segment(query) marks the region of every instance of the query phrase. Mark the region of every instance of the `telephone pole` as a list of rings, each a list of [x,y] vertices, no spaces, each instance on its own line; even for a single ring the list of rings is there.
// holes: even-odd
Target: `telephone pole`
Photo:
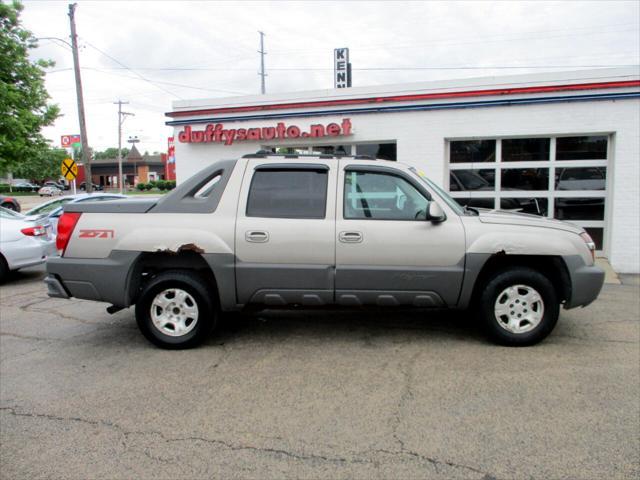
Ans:
[[[264,50],[264,39],[265,33],[259,30],[260,38],[260,49],[258,52],[261,56],[261,69],[259,73],[261,77],[261,94],[266,94],[265,79],[267,75],[265,72],[265,66],[264,57],[266,53]]]
[[[80,71],[79,59],[75,21],[75,9],[78,4],[69,4],[69,12],[71,35],[71,43],[73,56],[77,98],[79,120],[82,148],[82,158],[84,166],[86,192],[91,193],[93,189],[91,170],[91,158],[92,154],[89,148],[86,125],[81,78]]]
[[[132,116],[135,114],[122,111],[122,104],[127,104],[130,102],[124,102],[120,100],[113,103],[118,105],[118,173],[118,184],[121,195],[124,187],[123,177],[122,156],[122,149],[121,145],[122,135],[122,126],[127,115]]]

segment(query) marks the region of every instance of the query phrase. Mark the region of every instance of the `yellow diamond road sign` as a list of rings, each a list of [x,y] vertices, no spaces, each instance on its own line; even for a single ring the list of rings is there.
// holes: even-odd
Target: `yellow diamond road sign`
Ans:
[[[69,181],[73,180],[77,177],[78,171],[78,167],[75,161],[71,158],[67,158],[62,161],[61,168],[62,175]]]

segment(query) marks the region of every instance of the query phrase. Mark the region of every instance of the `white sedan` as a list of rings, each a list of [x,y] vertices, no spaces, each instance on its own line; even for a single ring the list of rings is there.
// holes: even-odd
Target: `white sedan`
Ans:
[[[38,194],[41,196],[58,196],[62,195],[63,191],[55,187],[49,186],[44,186],[38,190]]]
[[[51,226],[46,220],[42,222],[36,222],[28,220],[22,215],[4,208],[0,207],[0,283],[4,281],[10,271],[46,262],[47,257],[57,254],[55,242]]]
[[[57,232],[57,222],[63,211],[63,206],[68,203],[74,203],[94,201],[104,201],[122,199],[128,198],[126,196],[113,193],[97,193],[85,194],[68,195],[63,197],[50,200],[36,207],[31,209],[24,213],[27,219],[32,220],[38,220],[45,219],[51,223],[54,236]]]

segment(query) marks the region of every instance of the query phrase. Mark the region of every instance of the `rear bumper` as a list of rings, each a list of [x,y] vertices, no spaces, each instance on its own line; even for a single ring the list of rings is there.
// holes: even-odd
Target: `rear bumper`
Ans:
[[[49,259],[46,266],[48,274],[44,281],[47,285],[49,296],[57,298],[68,298],[72,297],[110,303],[117,306],[128,306],[130,301],[129,295],[130,291],[129,285],[131,268],[138,256],[139,252],[119,251],[113,251],[109,257],[99,259],[58,257]]]
[[[564,306],[567,309],[581,306],[584,307],[593,302],[598,296],[604,283],[605,274],[604,270],[595,265],[586,265],[581,257],[577,255],[564,257],[565,262],[571,279],[571,296]]]

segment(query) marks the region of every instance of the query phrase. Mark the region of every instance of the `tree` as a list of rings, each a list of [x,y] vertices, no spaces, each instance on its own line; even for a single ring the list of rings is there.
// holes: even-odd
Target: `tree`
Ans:
[[[54,62],[47,60],[39,60],[32,62],[29,58],[29,51],[37,46],[37,41],[30,31],[23,28],[20,19],[20,13],[23,9],[22,4],[14,0],[10,5],[0,1],[0,172],[8,172],[22,168],[29,169],[26,165],[30,162],[39,162],[49,149],[48,142],[41,133],[42,127],[51,125],[59,115],[59,109],[57,105],[48,104],[49,96],[45,87],[45,68],[53,66]]]
[[[116,159],[118,155],[118,151],[117,147],[110,147],[102,151],[98,151],[94,152],[93,159]],[[125,158],[129,152],[129,148],[121,148],[122,158]]]
[[[64,149],[54,148],[49,148],[40,152],[35,156],[30,158],[28,162],[22,162],[14,169],[13,173],[15,178],[22,178],[39,181],[51,178],[58,179],[61,174],[61,162],[70,155]]]

